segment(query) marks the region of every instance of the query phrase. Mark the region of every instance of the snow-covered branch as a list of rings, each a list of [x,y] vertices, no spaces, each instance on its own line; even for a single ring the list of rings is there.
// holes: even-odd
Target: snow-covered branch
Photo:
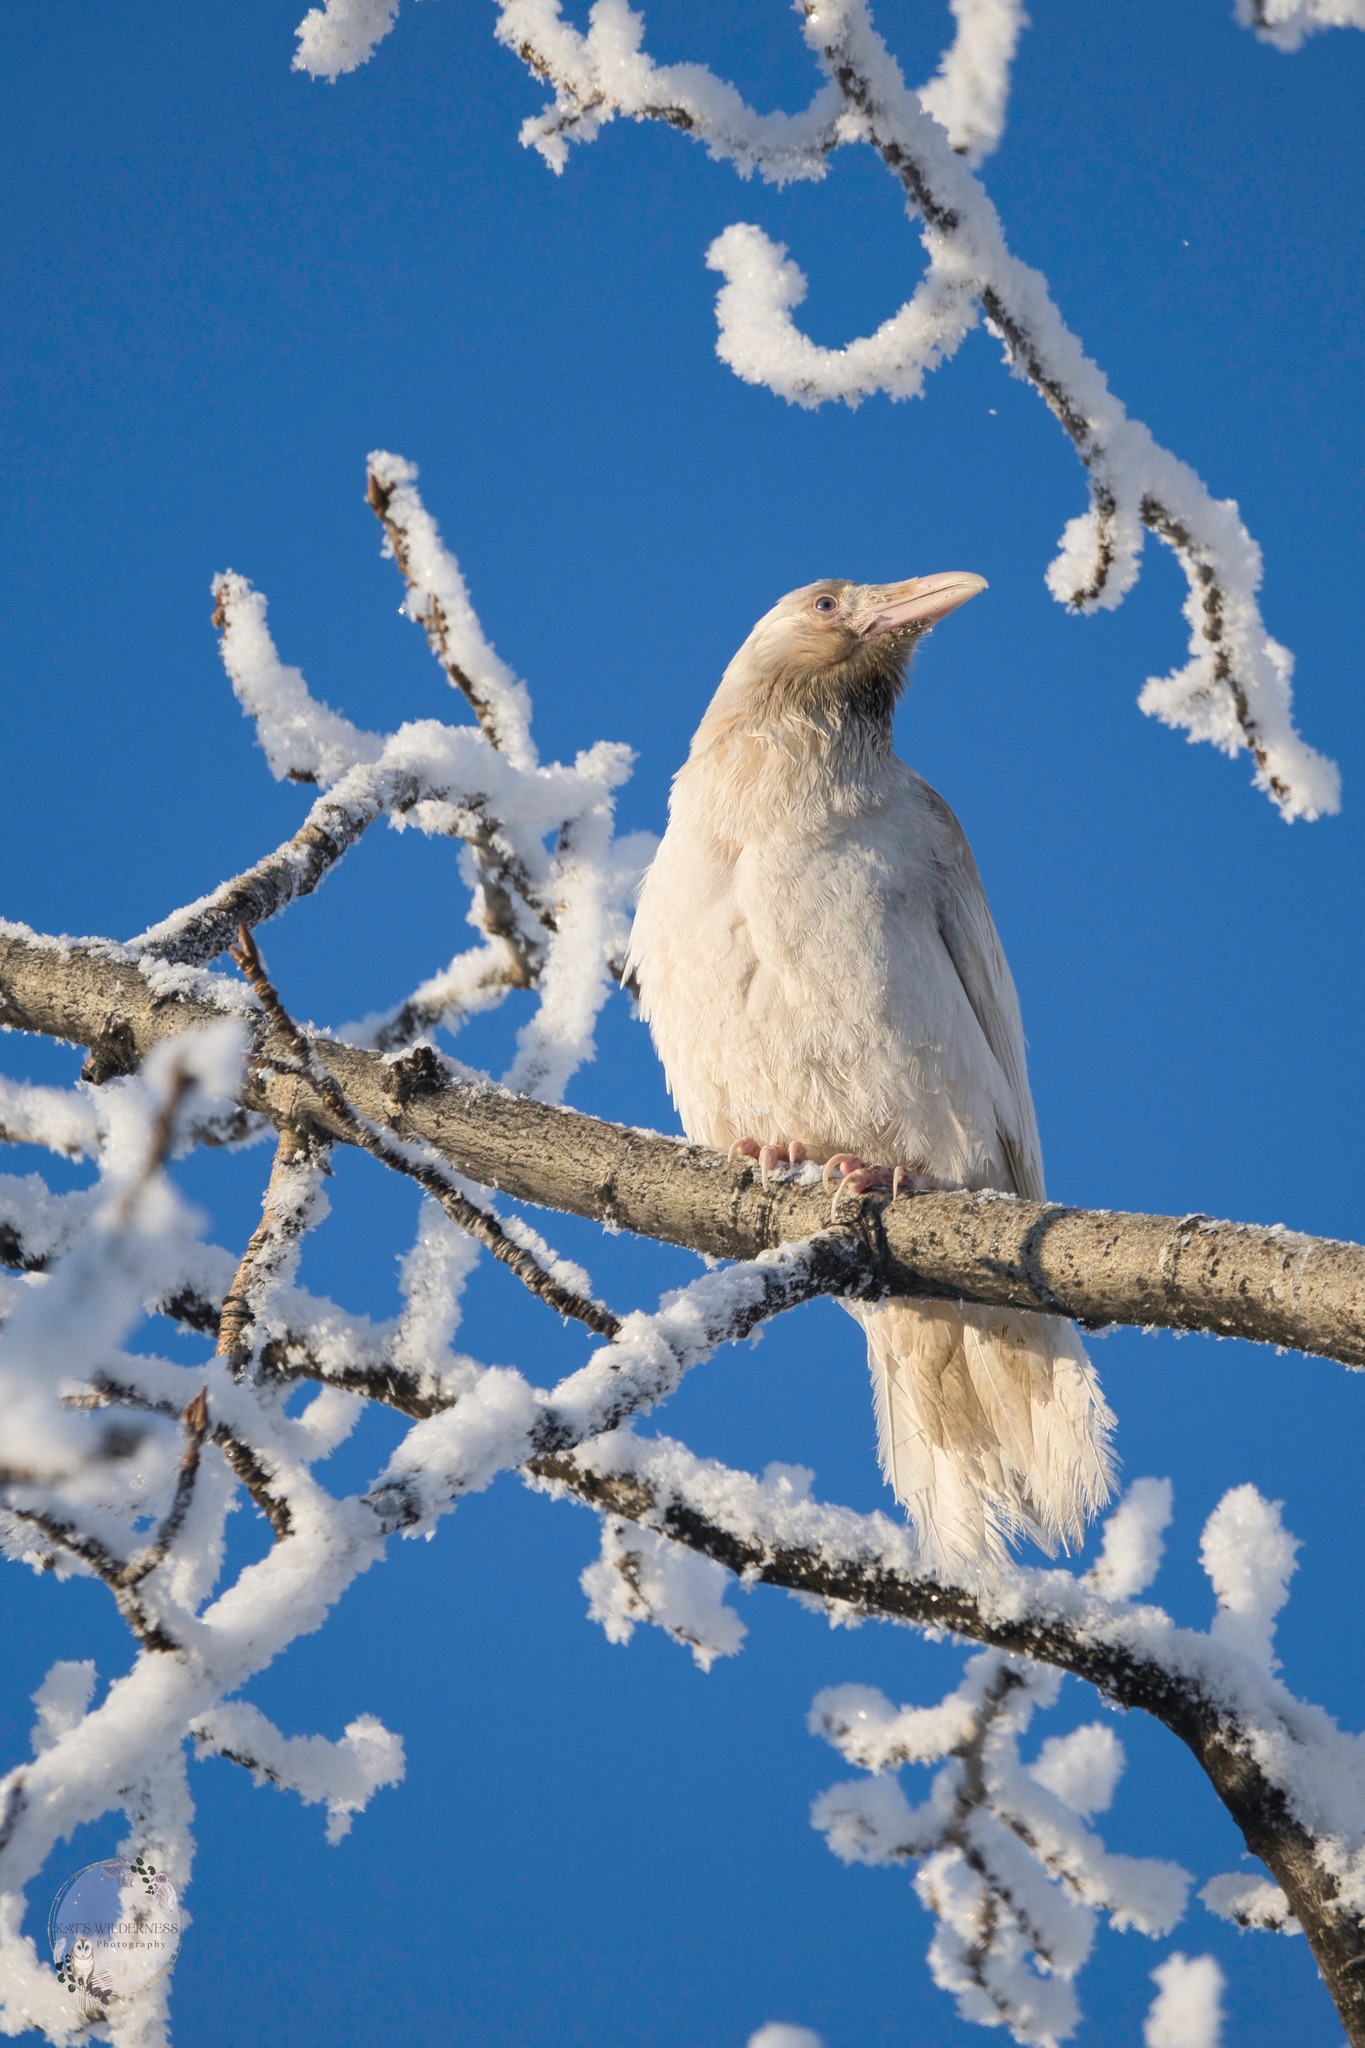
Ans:
[[[832,1788],[816,1802],[813,1820],[843,1861],[877,1864],[919,1862],[916,1893],[940,1923],[929,1954],[935,1980],[954,1993],[964,2018],[1007,2023],[1015,2039],[1043,2047],[1072,2033],[1081,2017],[1072,1984],[1090,1954],[1099,1915],[1152,1936],[1168,1933],[1184,1914],[1190,1878],[1168,1862],[1111,1855],[1085,1818],[1108,1807],[1124,1762],[1122,1744],[1106,1723],[1091,1723],[1047,1741],[1033,1764],[1024,1764],[1018,1746],[1037,1709],[1054,1703],[1061,1682],[1057,1672],[989,1650],[970,1660],[962,1684],[936,1708],[894,1710],[881,1694],[853,1685],[821,1693],[812,1707],[811,1728],[874,1776]],[[940,1765],[926,1802],[913,1810],[888,1771],[905,1762]]]
[[[817,348],[790,318],[806,289],[800,269],[756,226],[733,226],[712,245],[708,260],[727,280],[718,298],[719,353],[740,376],[804,405],[918,394],[926,374],[956,349],[981,312],[1003,346],[1008,367],[1037,390],[1072,443],[1088,474],[1090,509],[1070,522],[1047,580],[1054,597],[1081,613],[1118,605],[1137,579],[1145,528],[1172,548],[1186,576],[1190,658],[1184,668],[1145,684],[1141,708],[1230,754],[1250,750],[1258,783],[1288,818],[1320,816],[1339,807],[1338,772],[1298,736],[1291,717],[1291,655],[1268,631],[1259,612],[1261,553],[1231,501],[1216,499],[1197,475],[1128,413],[1065,324],[1043,277],[1013,254],[996,208],[958,150],[980,155],[999,133],[1006,75],[1021,17],[1009,4],[961,6],[959,38],[938,79],[919,95],[907,87],[863,0],[801,0],[806,40],[826,80],[802,115],[759,114],[701,64],[657,64],[644,48],[645,21],[621,0],[597,0],[586,33],[569,26],[555,0],[502,0],[498,35],[553,90],[553,106],[524,125],[521,138],[562,171],[571,141],[592,142],[613,117],[661,121],[699,140],[712,156],[777,183],[822,177],[830,151],[853,142],[871,146],[903,190],[911,217],[920,219],[928,269],[906,305],[873,335],[835,350]]]
[[[105,941],[56,940],[0,923],[0,1023],[97,1046],[117,1023],[123,1058],[134,1060],[153,1045],[228,1013],[251,1018],[257,1035],[239,1099],[250,1111],[373,1151],[384,1131],[409,1146],[426,1147],[456,1173],[514,1197],[723,1258],[751,1259],[766,1249],[826,1233],[844,1264],[844,1293],[934,1295],[1062,1313],[1092,1327],[1121,1322],[1237,1335],[1362,1365],[1365,1361],[1359,1306],[1365,1286],[1365,1248],[1272,1227],[1078,1209],[988,1193],[924,1193],[889,1205],[878,1196],[843,1202],[836,1216],[814,1170],[763,1179],[752,1165],[495,1089],[444,1062],[428,1046],[396,1058],[315,1035],[307,1040],[319,1087],[258,1007],[244,1011],[238,989],[221,977],[167,972]],[[334,1085],[347,1107],[328,1102]]]
[[[1236,18],[1241,25],[1252,28],[1260,39],[1286,53],[1297,51],[1307,37],[1326,29],[1352,27],[1365,30],[1365,0],[1236,0]]]
[[[840,1688],[817,1699],[813,1721],[854,1761],[875,1772],[951,1754],[956,1762],[925,1807],[913,1810],[886,1780],[822,1800],[815,1815],[839,1854],[871,1861],[931,1858],[920,1894],[942,1920],[935,1969],[973,2018],[1007,2017],[1022,2041],[1056,2039],[1068,1994],[1027,1968],[1030,1951],[1063,1978],[1085,1958],[1092,1910],[1153,1933],[1169,1928],[1183,1909],[1184,1873],[1109,1855],[1077,1817],[1101,1808],[1117,1774],[1117,1750],[1088,1729],[1070,1746],[1049,1744],[1025,1774],[1012,1747],[1020,1725],[1050,1691],[1038,1663],[1082,1677],[1119,1705],[1149,1712],[1191,1748],[1249,1844],[1278,1880],[1258,1891],[1240,1876],[1212,1881],[1209,1908],[1252,1927],[1305,1928],[1352,2045],[1365,2038],[1365,1781],[1359,1738],[1342,1733],[1323,1711],[1294,1699],[1260,1657],[1231,1648],[1216,1620],[1208,1634],[1177,1626],[1161,1608],[1135,1603],[1157,1565],[1170,1488],[1140,1480],[1113,1518],[1106,1572],[1011,1571],[970,1586],[924,1576],[910,1534],[887,1520],[817,1503],[785,1467],[757,1478],[693,1456],[682,1444],[621,1431],[571,1455],[534,1461],[532,1481],[595,1507],[611,1528],[637,1522],[656,1539],[633,1602],[604,1602],[595,1577],[589,1587],[598,1619],[652,1619],[690,1646],[698,1608],[715,1616],[716,1590],[703,1587],[704,1600],[656,1545],[680,1546],[720,1565],[744,1585],[775,1585],[823,1607],[834,1624],[875,1617],[945,1631],[992,1647],[954,1696],[935,1709],[897,1709],[863,1687]],[[1287,1540],[1276,1511],[1257,1497],[1263,1533],[1249,1570],[1273,1581]],[[714,1656],[737,1648],[712,1618],[700,1637]],[[1011,1719],[1001,1717],[1017,1681],[1024,1696]],[[983,1933],[1006,1896],[1011,1917]]]
[[[263,602],[238,578],[220,604],[226,665],[277,775],[325,785],[337,832],[325,847],[303,838],[135,943],[50,938],[0,925],[0,1024],[90,1047],[77,1090],[5,1084],[0,1132],[94,1167],[93,1184],[58,1194],[36,1175],[0,1176],[0,1551],[53,1578],[94,1577],[117,1602],[138,1653],[128,1672],[103,1685],[87,1662],[57,1665],[39,1689],[32,1756],[0,1779],[0,2021],[68,2039],[70,2012],[21,1929],[26,1892],[71,1829],[122,1809],[130,1846],[183,1887],[193,1858],[186,1756],[216,1754],[328,1808],[331,1840],[402,1767],[401,1743],[362,1711],[338,1741],[281,1732],[240,1694],[404,1534],[431,1534],[459,1503],[513,1472],[602,1516],[602,1555],[583,1577],[593,1614],[619,1643],[643,1622],[664,1627],[704,1667],[741,1649],[746,1630],[726,1598],[732,1578],[787,1588],[838,1621],[873,1617],[961,1636],[985,1647],[957,1694],[928,1714],[843,1690],[819,1704],[821,1727],[874,1774],[916,1758],[940,1765],[929,1808],[902,1831],[887,1780],[830,1795],[821,1813],[836,1846],[922,1862],[921,1890],[941,1919],[934,1966],[970,2010],[1006,2019],[1022,2040],[1059,2032],[1097,1912],[1153,1931],[1178,1917],[1184,1877],[1112,1855],[1087,1821],[1116,1775],[1115,1749],[1090,1729],[1021,1761],[1018,1738],[1063,1669],[1159,1719],[1191,1748],[1270,1876],[1213,1878],[1203,1897],[1238,1925],[1305,1929],[1355,2043],[1365,2043],[1365,1792],[1354,1744],[1278,1679],[1272,1636],[1296,1557],[1277,1510],[1249,1488],[1233,1489],[1205,1528],[1203,1557],[1218,1609],[1207,1633],[1136,1602],[1159,1563],[1170,1488],[1139,1480],[1114,1514],[1090,1572],[998,1570],[956,1579],[928,1571],[907,1527],[817,1502],[801,1467],[737,1474],[633,1427],[721,1348],[812,1297],[942,1293],[1078,1315],[1221,1330],[1364,1363],[1362,1249],[1199,1218],[1125,1217],[959,1192],[831,1203],[813,1168],[774,1174],[556,1106],[591,1042],[642,846],[612,837],[612,793],[628,765],[620,750],[592,748],[570,768],[538,762],[526,693],[494,655],[404,463],[381,457],[369,474],[414,617],[479,724],[366,735],[316,699],[270,643]],[[521,973],[538,1003],[499,1086],[421,1045],[381,1052],[381,1028],[333,1037],[295,1022],[248,927],[301,896],[365,830],[351,801],[364,786],[370,817],[464,841],[463,874],[486,942],[406,1006],[416,1029],[501,996]],[[299,1246],[326,1218],[328,1148],[354,1146],[422,1191],[398,1317],[374,1324],[298,1286]],[[464,1285],[481,1250],[604,1341],[552,1388],[455,1349]],[[649,1311],[604,1309],[589,1279],[487,1191],[730,1259]],[[258,1224],[240,1255],[208,1243],[175,1183],[176,1159],[207,1137],[234,1144],[271,1123],[279,1134]],[[324,1469],[369,1400],[406,1418],[403,1436],[358,1492],[329,1491]],[[227,1515],[244,1492],[274,1540],[225,1585]],[[164,1983],[110,2014],[110,2039],[141,2048],[164,2018]],[[176,1364],[150,1346],[143,1324],[160,1314],[196,1334],[207,1355]],[[1209,1989],[1164,1963],[1155,2016]],[[506,888],[516,940],[487,926],[490,877]],[[207,970],[237,910],[236,977]]]
[[[306,1804],[325,1803],[328,1813],[326,1836],[333,1845],[350,1832],[354,1816],[365,1810],[377,1789],[402,1782],[405,1766],[403,1743],[372,1715],[361,1715],[349,1724],[338,1742],[319,1736],[285,1737],[260,1711],[243,1701],[227,1701],[200,1718],[190,1730],[199,1755],[218,1755],[246,1769],[259,1784],[269,1783],[296,1792]]]
[[[174,965],[203,966],[231,945],[242,923],[251,928],[315,889],[376,820],[463,842],[473,894],[469,917],[485,941],[394,1008],[377,1014],[350,1034],[390,1050],[491,1006],[514,988],[539,988],[542,1002],[522,1033],[510,1078],[523,1089],[556,1099],[590,1046],[593,1022],[624,949],[626,906],[651,849],[645,836],[616,840],[612,828],[614,792],[630,772],[630,750],[604,742],[582,752],[572,767],[540,764],[529,734],[529,697],[482,635],[460,570],[417,492],[415,466],[382,451],[369,457],[366,491],[405,578],[408,614],[421,624],[447,675],[476,711],[479,732],[424,720],[384,736],[362,731],[312,694],[299,668],[282,662],[270,633],[264,596],[231,571],[214,581],[215,612],[225,667],[277,779],[326,786],[301,825],[284,844],[204,898],[173,913],[130,943],[139,954]]]
[[[405,614],[422,628],[451,685],[467,698],[489,743],[505,752],[518,768],[533,770],[538,761],[530,730],[530,699],[526,688],[487,642],[475,613],[463,576],[443,545],[437,527],[416,490],[417,468],[402,458],[380,450],[370,455],[366,498],[384,530],[387,546],[398,566],[407,591]]]

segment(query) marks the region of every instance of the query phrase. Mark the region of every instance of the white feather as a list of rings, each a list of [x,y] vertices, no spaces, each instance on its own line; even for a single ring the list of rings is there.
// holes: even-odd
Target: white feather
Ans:
[[[850,1150],[872,1163],[910,1166],[967,1187],[994,1187],[1041,1199],[1044,1181],[1017,998],[967,841],[946,803],[891,752],[889,697],[879,718],[825,682],[811,656],[810,592],[796,592],[762,619],[727,671],[673,788],[669,827],[642,888],[630,951],[643,1007],[688,1136],[723,1150],[740,1136],[780,1145],[798,1139],[816,1161]],[[1110,1416],[1074,1327],[1047,1316],[940,1302],[902,1300],[853,1310],[868,1336],[882,1468],[935,1566],[1000,1559],[1007,1537],[1026,1534],[1049,1550],[1077,1542],[1111,1489]]]
[[[1006,1539],[1025,1534],[1049,1552],[1081,1542],[1087,1522],[1108,1498],[1113,1473],[1107,1440],[1113,1421],[1074,1328],[1054,1317],[954,1303],[908,1300],[852,1310],[867,1332],[881,1468],[894,1493],[914,1518],[928,1562],[937,1567],[1003,1557]]]

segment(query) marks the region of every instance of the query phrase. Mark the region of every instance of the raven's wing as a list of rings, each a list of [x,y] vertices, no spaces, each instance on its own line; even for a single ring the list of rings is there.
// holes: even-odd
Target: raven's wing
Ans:
[[[1015,986],[989,910],[977,867],[966,837],[950,807],[926,784],[920,786],[940,829],[935,836],[935,905],[940,936],[956,971],[969,1004],[1007,1086],[999,1132],[1002,1153],[1012,1192],[1037,1201],[1045,1197],[1041,1148],[1028,1077],[1022,1020]]]

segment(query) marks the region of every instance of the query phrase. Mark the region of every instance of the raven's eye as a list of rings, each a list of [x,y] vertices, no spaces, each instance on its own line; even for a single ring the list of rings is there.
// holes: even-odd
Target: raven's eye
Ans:
[[[837,600],[829,594],[823,594],[815,600],[814,609],[818,612],[824,614],[833,614],[837,609]]]

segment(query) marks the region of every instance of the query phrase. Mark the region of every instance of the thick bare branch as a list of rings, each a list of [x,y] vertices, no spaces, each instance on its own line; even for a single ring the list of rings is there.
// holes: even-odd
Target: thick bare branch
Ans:
[[[889,1207],[877,1197],[841,1205],[840,1222],[860,1251],[846,1292],[872,1298],[886,1292],[1007,1304],[1063,1314],[1089,1326],[1124,1323],[1202,1330],[1365,1364],[1365,1248],[1270,1227],[1081,1209],[966,1191],[917,1195]],[[759,1181],[753,1170],[693,1147],[542,1104],[454,1074],[427,1048],[396,1060],[315,1036],[307,1044],[355,1116],[403,1141],[426,1144],[460,1174],[520,1199],[722,1258],[742,1258],[820,1233],[830,1222],[828,1196],[808,1185]],[[157,985],[122,950],[97,942],[61,943],[0,926],[0,1024],[92,1045],[116,1022],[131,1059],[165,1038],[239,1007],[231,984],[201,977],[193,994]],[[259,1054],[243,1096],[247,1108],[348,1143],[361,1143],[353,1120],[337,1114],[305,1072],[271,1064],[264,1016]]]

